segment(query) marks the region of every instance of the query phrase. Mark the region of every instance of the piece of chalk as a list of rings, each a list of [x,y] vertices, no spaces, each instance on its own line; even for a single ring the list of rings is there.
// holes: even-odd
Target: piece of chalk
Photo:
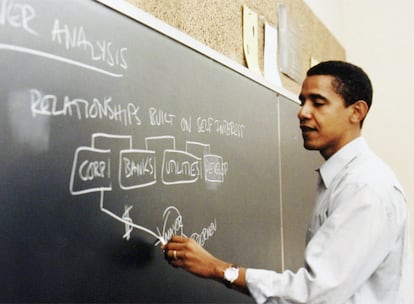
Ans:
[[[168,243],[164,240],[165,239],[161,237],[159,240],[160,241],[162,245],[166,245]]]
[[[160,237],[154,244],[154,246],[156,246],[161,243],[162,246],[167,244],[167,242],[163,239],[165,238]]]

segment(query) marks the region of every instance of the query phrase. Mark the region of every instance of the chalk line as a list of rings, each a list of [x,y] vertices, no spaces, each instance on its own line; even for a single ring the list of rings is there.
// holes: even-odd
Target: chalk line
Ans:
[[[135,224],[120,217],[112,212],[108,210],[103,207],[104,195],[104,191],[101,191],[100,206],[101,211],[105,212],[105,213],[119,221],[127,225],[135,228],[145,232],[151,235],[157,239],[158,241],[155,245],[159,243],[163,244],[162,245],[166,244],[166,242],[163,238],[163,237],[158,235],[149,229],[139,225]]]
[[[70,59],[60,56],[45,52],[29,48],[13,45],[0,43],[0,50],[8,50],[23,53],[30,54],[36,56],[42,57],[62,62],[87,69],[104,74],[110,76],[120,78],[118,77],[123,77],[123,74],[113,73],[103,69],[101,69],[91,65],[85,64],[81,62]]]

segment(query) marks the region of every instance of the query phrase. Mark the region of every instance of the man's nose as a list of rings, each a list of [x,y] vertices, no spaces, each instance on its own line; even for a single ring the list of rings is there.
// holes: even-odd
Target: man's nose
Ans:
[[[311,110],[308,104],[309,103],[305,103],[307,102],[303,103],[297,115],[299,119],[300,120],[307,119],[311,117]]]

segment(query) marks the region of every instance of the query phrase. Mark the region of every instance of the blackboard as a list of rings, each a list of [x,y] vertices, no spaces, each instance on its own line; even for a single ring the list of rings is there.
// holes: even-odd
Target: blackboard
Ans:
[[[299,104],[290,101],[285,97],[279,94],[279,111],[280,115],[279,120],[281,128],[280,134],[281,184],[282,202],[283,250],[283,259],[285,267],[291,271],[295,271],[304,265],[304,256],[306,231],[308,226],[314,205],[315,189],[317,183],[315,170],[322,164],[323,160],[320,154],[315,151],[308,151],[303,148],[303,141],[296,116],[299,110]]]
[[[209,303],[252,302],[249,298],[214,282],[197,278],[168,266],[156,241],[173,233],[189,235],[220,258],[251,267],[283,270],[282,204],[281,155],[280,121],[279,102],[276,92],[162,34],[95,1],[2,1],[0,8],[0,67],[2,71],[0,93],[0,302],[98,302]]]

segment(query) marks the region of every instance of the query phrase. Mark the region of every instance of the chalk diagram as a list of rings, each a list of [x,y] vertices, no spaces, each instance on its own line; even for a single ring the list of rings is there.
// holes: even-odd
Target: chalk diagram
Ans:
[[[223,183],[229,168],[228,162],[223,161],[223,157],[211,153],[209,144],[190,141],[186,141],[185,151],[176,149],[175,136],[145,137],[145,149],[133,148],[133,141],[132,136],[101,133],[93,133],[91,137],[91,146],[79,146],[75,151],[70,180],[70,194],[75,195],[81,195],[94,192],[100,193],[100,210],[125,225],[125,234],[122,236],[128,240],[134,228],[154,236],[160,243],[165,243],[168,237],[157,228],[157,233],[134,222],[129,215],[133,205],[125,206],[123,213],[119,214],[105,206],[104,193],[113,190],[114,180],[123,191],[151,186],[160,182],[165,185],[185,184],[192,183],[202,180],[213,183]],[[116,172],[111,172],[111,168],[116,168],[115,164],[111,164],[111,160],[118,162]],[[156,158],[162,155],[160,164]],[[157,172],[161,172],[161,177],[157,176]],[[161,166],[158,171],[157,165]]]

